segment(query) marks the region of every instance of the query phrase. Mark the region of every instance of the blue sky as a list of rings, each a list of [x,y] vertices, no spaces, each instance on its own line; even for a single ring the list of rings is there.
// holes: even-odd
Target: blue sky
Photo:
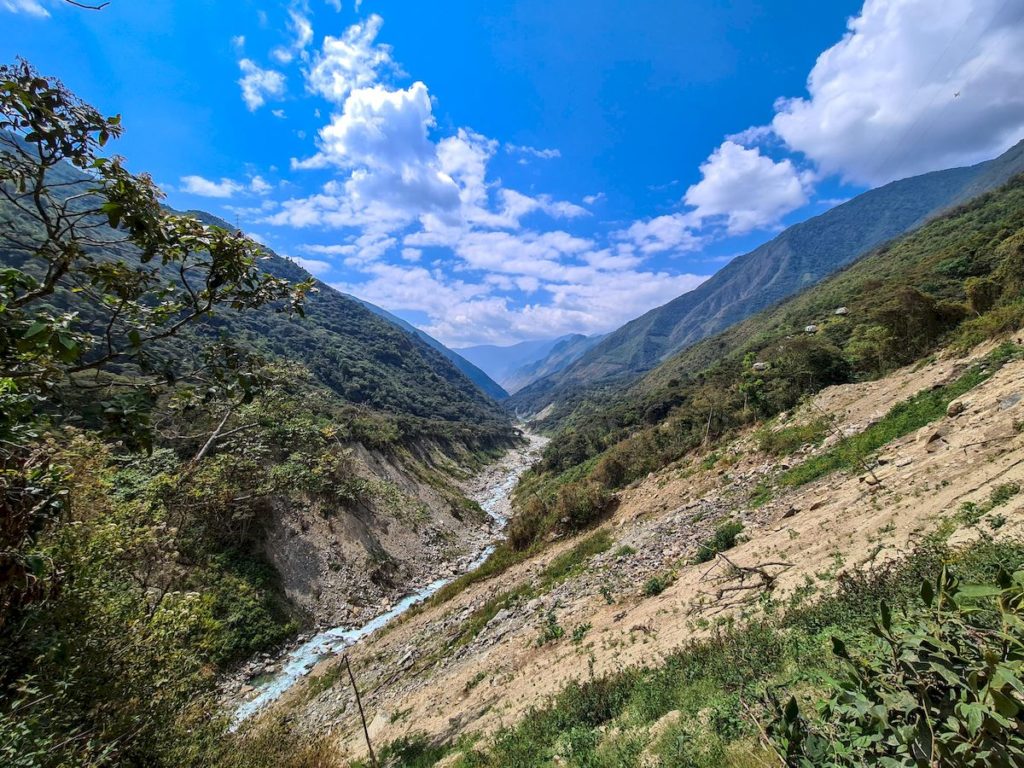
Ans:
[[[734,257],[856,193],[894,178],[989,158],[1024,137],[1024,0],[835,0],[828,2],[537,0],[414,3],[382,0],[286,0],[278,2],[211,0],[114,0],[101,12],[83,11],[56,0],[0,0],[3,59],[21,55],[105,111],[123,113],[127,133],[115,146],[135,170],[151,172],[175,207],[207,209],[226,218],[338,287],[389,309],[453,346],[607,331],[699,284]]]

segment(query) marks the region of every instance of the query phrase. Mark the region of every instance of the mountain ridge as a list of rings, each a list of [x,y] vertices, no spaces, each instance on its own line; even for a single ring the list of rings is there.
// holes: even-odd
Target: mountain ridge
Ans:
[[[789,227],[768,242],[732,261],[699,287],[621,326],[571,364],[530,384],[507,400],[505,406],[514,412],[537,413],[551,403],[570,397],[574,389],[592,389],[635,379],[675,353],[734,324],[798,292],[860,258],[878,245],[913,230],[941,213],[998,186],[1024,169],[1024,140],[996,158],[969,167],[946,169],[899,180],[869,191],[812,218]]]

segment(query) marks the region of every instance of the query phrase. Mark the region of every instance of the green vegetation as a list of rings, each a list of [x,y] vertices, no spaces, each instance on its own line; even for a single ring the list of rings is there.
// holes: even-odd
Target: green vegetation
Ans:
[[[925,390],[894,406],[883,418],[860,433],[844,438],[834,447],[782,473],[778,479],[779,484],[793,487],[802,485],[837,470],[853,470],[866,468],[868,459],[880,448],[945,416],[949,404],[986,380],[1005,363],[1024,356],[1024,348],[1007,342],[989,355],[986,360],[973,366],[952,383],[938,388]]]
[[[0,650],[0,764],[14,766],[299,766],[323,760],[323,746],[289,742],[286,723],[271,723],[243,741],[231,736],[217,694],[217,678],[239,661],[281,645],[309,620],[290,607],[264,554],[269,524],[282,509],[318,510],[325,516],[383,499],[398,502],[395,487],[360,475],[353,451],[358,443],[415,472],[471,515],[444,474],[454,459],[472,463],[513,439],[507,419],[435,351],[324,286],[314,294],[307,274],[210,216],[169,211],[149,178],[130,174],[119,159],[103,158],[100,147],[121,134],[120,118],[102,116],[54,81],[21,64],[0,68]],[[300,319],[313,306],[316,320]]]
[[[788,456],[806,445],[818,445],[829,432],[829,426],[826,420],[819,418],[805,424],[800,424],[780,429],[763,429],[758,436],[758,447],[764,452],[776,456]]]
[[[743,530],[744,526],[740,521],[732,520],[727,520],[717,526],[713,536],[708,540],[701,543],[695,556],[695,562],[700,563],[709,562],[719,553],[729,550],[735,545],[737,537]]]
[[[660,574],[651,577],[644,582],[642,589],[642,594],[646,597],[652,597],[660,594],[671,585],[673,578],[670,574]]]
[[[1024,761],[1024,734],[1019,723],[1024,706],[1024,634],[1021,615],[1024,610],[1024,571],[998,573],[996,584],[962,584],[943,568],[935,581],[922,583],[921,601],[908,607],[905,617],[895,616],[883,599],[879,615],[870,628],[871,639],[852,652],[843,640],[833,637],[833,652],[843,663],[843,675],[827,684],[831,695],[809,715],[802,715],[796,697],[791,697],[770,729],[776,749],[791,765],[858,766],[867,764],[940,765],[961,768],[1018,764]]]
[[[979,746],[943,763],[958,766],[1009,765],[1024,743],[1015,715],[1023,705],[1021,611],[1024,572],[1009,581],[999,573],[1024,567],[1024,547],[987,541],[954,553],[934,540],[923,550],[872,574],[843,574],[836,595],[805,605],[799,596],[742,627],[723,626],[716,636],[678,651],[659,668],[632,668],[612,676],[571,684],[545,707],[532,712],[517,725],[502,729],[487,749],[460,744],[459,768],[478,766],[527,768],[557,763],[598,768],[634,768],[646,748],[666,765],[724,768],[779,765],[781,749],[793,766],[846,766],[874,764],[884,756],[897,760],[923,726],[923,711],[949,752],[965,740]],[[648,728],[674,710],[655,742],[648,744]],[[868,707],[887,701],[893,719],[876,718]],[[905,651],[899,674],[893,664],[892,647]],[[773,748],[764,745],[761,728],[771,735]],[[793,695],[797,706],[784,714]],[[879,602],[888,606],[879,617]]]

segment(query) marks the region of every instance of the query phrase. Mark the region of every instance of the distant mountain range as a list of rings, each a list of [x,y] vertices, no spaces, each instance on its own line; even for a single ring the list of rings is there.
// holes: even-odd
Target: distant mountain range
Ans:
[[[422,330],[382,308],[355,296],[344,294],[359,302],[373,313],[391,322],[409,333],[414,335],[438,351],[447,358],[480,389],[494,400],[499,401],[508,397],[509,393],[486,373],[457,352],[447,347]]]
[[[550,339],[530,340],[507,346],[489,345],[480,345],[456,349],[457,353],[485,371],[511,394],[540,378],[560,370],[575,360],[603,337],[599,336],[588,337],[581,334],[570,334]]]
[[[818,216],[786,229],[771,241],[734,260],[699,287],[647,313],[611,333],[570,364],[539,379],[514,394],[504,405],[515,413],[537,413],[550,404],[564,402],[576,396],[580,390],[626,384],[675,353],[742,320],[798,292],[846,266],[888,240],[915,229],[934,216],[1001,185],[1024,170],[1024,141],[993,160],[969,167],[939,171],[897,181],[862,194]]]

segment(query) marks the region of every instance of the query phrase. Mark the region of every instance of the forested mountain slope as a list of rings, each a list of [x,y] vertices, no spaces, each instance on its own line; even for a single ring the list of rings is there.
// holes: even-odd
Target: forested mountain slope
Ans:
[[[571,397],[574,391],[634,378],[679,350],[713,334],[813,284],[886,241],[915,228],[942,211],[1000,185],[1024,169],[1024,141],[996,159],[970,167],[945,170],[897,181],[863,194],[805,222],[790,227],[768,243],[736,259],[702,285],[614,331],[572,365],[525,388],[509,400],[506,407],[524,413],[536,413],[549,404]]]

